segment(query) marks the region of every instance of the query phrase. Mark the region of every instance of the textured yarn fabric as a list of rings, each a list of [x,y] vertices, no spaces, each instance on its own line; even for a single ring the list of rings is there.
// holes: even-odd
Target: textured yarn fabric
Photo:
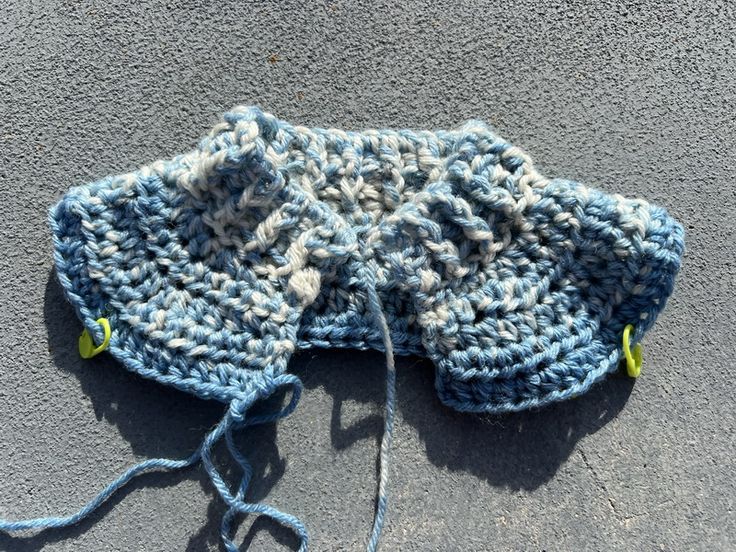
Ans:
[[[567,180],[545,178],[537,172],[528,156],[476,121],[450,131],[374,130],[359,132],[293,126],[252,106],[230,111],[193,152],[71,190],[50,212],[58,278],[84,325],[99,344],[104,336],[96,320],[106,316],[113,329],[108,351],[129,370],[202,397],[227,402],[230,419],[217,438],[240,426],[274,419],[245,422],[248,406],[283,386],[293,387],[298,399],[298,379],[288,374],[288,362],[294,351],[317,347],[373,348],[386,352],[389,365],[387,426],[381,453],[387,457],[393,419],[393,353],[423,355],[434,361],[438,396],[444,404],[462,411],[495,413],[520,410],[579,395],[619,366],[623,327],[632,323],[636,343],[655,320],[672,291],[684,247],[682,227],[663,210],[642,200],[607,194]],[[237,492],[220,490],[229,506],[227,533],[234,514],[258,511],[241,506],[247,483]],[[382,467],[376,528],[370,546],[376,547],[385,508],[385,472]],[[300,533],[302,526],[283,520]]]
[[[527,408],[574,395],[617,367],[623,327],[630,322],[636,326],[635,342],[650,327],[671,291],[683,248],[683,230],[663,209],[561,180],[548,180],[537,173],[528,157],[477,121],[451,132],[369,131],[363,133],[295,127],[251,107],[233,110],[192,153],[70,191],[51,213],[58,277],[86,327],[101,341],[97,318],[107,314],[113,328],[110,352],[131,370],[204,397],[229,401],[257,387],[267,394],[271,379],[285,372],[293,351],[310,347],[382,348],[381,334],[370,319],[363,273],[372,272],[396,353],[426,354],[437,366],[437,388],[442,402],[461,410],[497,412]]]

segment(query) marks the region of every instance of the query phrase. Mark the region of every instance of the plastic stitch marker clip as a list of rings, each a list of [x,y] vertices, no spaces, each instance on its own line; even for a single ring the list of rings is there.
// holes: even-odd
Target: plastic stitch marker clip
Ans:
[[[105,350],[109,344],[111,336],[111,328],[107,318],[99,318],[96,322],[101,325],[104,331],[104,337],[103,342],[98,346],[95,345],[93,340],[86,327],[79,338],[79,351],[81,358],[88,359],[93,357]]]
[[[630,348],[630,336],[634,329],[634,325],[629,324],[624,328],[623,335],[623,347],[624,355],[626,360],[627,372],[630,377],[635,378],[639,377],[643,361],[642,360],[642,347],[640,343],[638,343],[634,346],[633,351]]]

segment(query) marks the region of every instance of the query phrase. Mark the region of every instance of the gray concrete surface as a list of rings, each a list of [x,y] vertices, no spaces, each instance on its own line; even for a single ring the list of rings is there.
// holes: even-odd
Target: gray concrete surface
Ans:
[[[399,360],[399,405],[388,517],[382,550],[668,550],[736,550],[733,380],[736,306],[736,179],[736,14],[730,2],[523,2],[406,2],[246,3],[187,1],[131,5],[129,1],[6,2],[0,24],[0,517],[52,515],[76,509],[124,467],[141,458],[189,455],[222,409],[133,376],[107,357],[82,362],[75,349],[80,327],[53,277],[46,209],[70,186],[189,149],[231,105],[255,103],[293,122],[325,126],[449,127],[469,118],[486,118],[505,136],[527,149],[547,175],[568,177],[663,204],[686,226],[688,251],[674,297],[655,328],[646,337],[644,375],[638,382],[614,377],[583,398],[535,412],[490,419],[457,414],[441,407],[433,391],[431,364],[414,358]],[[308,387],[296,415],[275,426],[256,429],[240,437],[257,470],[251,494],[301,517],[309,527],[314,550],[358,550],[367,538],[374,503],[377,445],[381,433],[383,364],[380,354],[342,351],[299,355],[291,364]],[[38,550],[219,550],[218,526],[223,507],[200,468],[180,474],[143,476],[78,527],[13,540],[0,534],[0,549],[20,552]],[[268,521],[246,519],[237,536],[254,550],[291,549],[294,537]]]

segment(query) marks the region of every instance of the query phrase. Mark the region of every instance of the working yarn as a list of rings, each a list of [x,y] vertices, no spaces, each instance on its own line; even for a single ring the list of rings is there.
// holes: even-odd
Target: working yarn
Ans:
[[[301,391],[300,380],[286,371],[289,359],[297,349],[341,347],[384,350],[387,361],[387,401],[376,518],[367,549],[376,550],[386,509],[389,453],[394,415],[394,353],[429,356],[436,367],[436,386],[441,402],[460,411],[500,413],[525,409],[576,396],[617,368],[622,353],[621,334],[631,324],[635,343],[654,322],[671,292],[684,248],[683,230],[662,208],[538,174],[528,156],[476,121],[451,131],[374,130],[359,132],[293,126],[251,106],[231,110],[194,151],[167,161],[155,162],[132,173],[73,188],[49,213],[58,277],[70,302],[97,345],[109,338],[109,352],[131,371],[207,399],[227,403],[226,415],[189,460],[150,460],[130,469],[79,512],[69,517],[0,522],[0,529],[15,531],[76,523],[140,471],[186,467],[201,461],[228,507],[221,529],[227,550],[236,550],[229,533],[236,514],[263,513],[294,529],[306,551],[308,534],[300,521],[269,506],[244,502],[251,471],[243,454],[233,445],[232,432],[245,426],[273,421],[294,411]],[[238,489],[229,488],[211,461],[211,447],[221,438],[244,473]],[[250,406],[281,388],[292,389],[291,403],[274,415],[251,416]],[[111,331],[108,337],[99,319],[108,320]]]

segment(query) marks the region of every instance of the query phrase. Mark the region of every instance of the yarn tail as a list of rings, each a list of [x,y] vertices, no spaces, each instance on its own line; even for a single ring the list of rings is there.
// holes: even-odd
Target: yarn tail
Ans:
[[[232,522],[238,514],[258,514],[267,516],[294,531],[300,539],[300,552],[306,552],[308,547],[308,535],[305,527],[297,518],[264,504],[245,503],[245,496],[252,474],[252,470],[247,460],[234,444],[233,431],[248,426],[271,422],[289,415],[296,407],[302,391],[302,384],[296,376],[286,374],[276,377],[267,389],[256,389],[252,393],[232,402],[224,416],[214,429],[206,435],[199,449],[188,458],[180,460],[168,459],[152,459],[144,461],[129,468],[78,511],[70,515],[62,517],[47,517],[15,521],[0,519],[0,530],[10,533],[71,526],[84,519],[111,497],[114,493],[140,474],[156,470],[180,470],[197,464],[201,461],[213,484],[228,507],[221,524],[221,537],[227,552],[237,552],[238,548],[231,540],[231,530]],[[228,450],[244,473],[235,493],[229,488],[212,461],[212,448],[223,436]],[[281,411],[271,414],[247,417],[247,411],[258,399],[268,396],[281,387],[291,387],[292,395],[290,403]]]
[[[133,466],[123,473],[106,487],[83,507],[75,513],[64,517],[52,517],[38,518],[16,521],[12,521],[0,519],[0,530],[10,533],[38,529],[59,528],[73,525],[85,518],[100,506],[117,491],[138,475],[155,470],[180,470],[196,464],[199,459],[199,450],[193,456],[183,460],[161,459],[150,459]]]
[[[377,551],[387,509],[389,472],[390,468],[390,455],[392,442],[395,413],[396,391],[396,374],[392,340],[387,322],[376,287],[375,275],[376,269],[368,267],[363,274],[364,281],[366,285],[368,304],[371,314],[381,333],[386,357],[386,389],[385,422],[379,457],[379,480],[377,501],[372,530],[367,546],[367,552],[373,552]]]

